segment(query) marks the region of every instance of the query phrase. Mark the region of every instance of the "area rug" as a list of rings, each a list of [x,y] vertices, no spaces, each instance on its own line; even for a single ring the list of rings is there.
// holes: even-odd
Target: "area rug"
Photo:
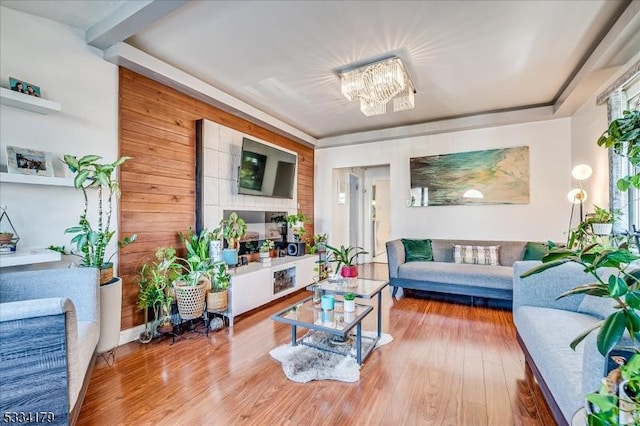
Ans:
[[[349,350],[350,354],[338,354],[314,348],[300,344],[295,347],[289,344],[278,347],[270,351],[270,355],[282,364],[283,371],[288,379],[295,382],[304,383],[314,380],[334,380],[346,382],[358,382],[360,377],[360,367],[356,361],[354,352]],[[393,339],[391,335],[383,333],[377,343],[376,348],[391,342]],[[375,338],[376,332],[362,332],[363,337]],[[315,339],[322,339],[322,333],[311,335]],[[363,340],[363,349],[367,341]]]

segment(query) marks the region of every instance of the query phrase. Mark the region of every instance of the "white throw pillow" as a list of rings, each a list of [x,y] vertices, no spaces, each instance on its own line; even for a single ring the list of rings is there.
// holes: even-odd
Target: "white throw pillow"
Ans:
[[[454,257],[454,262],[457,263],[473,264],[492,265],[496,266],[499,265],[499,250],[500,246],[479,246],[457,245],[453,245]]]

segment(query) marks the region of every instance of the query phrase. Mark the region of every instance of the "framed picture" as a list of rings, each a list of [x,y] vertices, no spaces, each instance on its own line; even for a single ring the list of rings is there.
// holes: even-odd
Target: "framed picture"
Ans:
[[[10,89],[17,92],[26,94],[32,96],[41,97],[41,92],[39,87],[27,82],[13,78],[14,77],[9,77]]]
[[[7,165],[9,173],[18,173],[22,174],[43,176],[54,177],[54,172],[52,162],[52,155],[48,152],[28,149],[11,146],[7,146]]]
[[[435,206],[485,204],[527,204],[529,200],[529,148],[525,146],[518,147],[466,152],[410,158],[410,191],[411,197],[410,206]]]

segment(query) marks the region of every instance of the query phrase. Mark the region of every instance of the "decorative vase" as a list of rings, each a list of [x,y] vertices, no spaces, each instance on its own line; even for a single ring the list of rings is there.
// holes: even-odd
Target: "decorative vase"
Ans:
[[[109,283],[100,286],[100,335],[96,351],[99,353],[109,352],[117,347],[119,342],[121,325],[122,297],[122,278],[116,278]]]
[[[207,284],[204,281],[196,286],[185,286],[183,281],[175,282],[176,292],[176,298],[178,309],[180,316],[183,320],[189,320],[199,318],[201,317],[204,311]]]
[[[601,236],[607,236],[611,234],[613,226],[611,223],[592,223],[591,226],[593,234]]]
[[[626,381],[621,382],[618,389],[619,395],[619,425],[629,425],[636,424],[633,413],[637,413],[640,409],[640,405],[633,402],[627,391],[627,385],[629,381],[625,380]]]
[[[261,259],[268,258],[272,257],[270,256],[270,252],[266,251],[268,252],[260,252],[259,254],[259,258]]]
[[[223,311],[227,309],[228,299],[228,291],[226,290],[216,292],[207,292],[207,311],[210,312]]]
[[[343,303],[344,308],[344,312],[355,312],[355,300],[344,300]]]
[[[234,266],[237,265],[238,261],[238,251],[235,249],[223,249],[222,252],[222,257],[225,263],[230,266]]]
[[[352,266],[343,265],[340,271],[341,276],[345,278],[354,278],[358,276],[358,272],[357,265],[350,265]]]

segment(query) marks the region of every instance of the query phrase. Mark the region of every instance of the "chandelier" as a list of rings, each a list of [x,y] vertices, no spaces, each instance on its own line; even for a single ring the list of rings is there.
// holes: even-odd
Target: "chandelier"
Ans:
[[[341,81],[341,90],[344,96],[350,101],[359,100],[362,113],[367,116],[371,116],[385,114],[387,104],[392,98],[394,112],[412,109],[415,105],[414,99],[415,91],[413,84],[400,58],[393,57],[339,73]]]

